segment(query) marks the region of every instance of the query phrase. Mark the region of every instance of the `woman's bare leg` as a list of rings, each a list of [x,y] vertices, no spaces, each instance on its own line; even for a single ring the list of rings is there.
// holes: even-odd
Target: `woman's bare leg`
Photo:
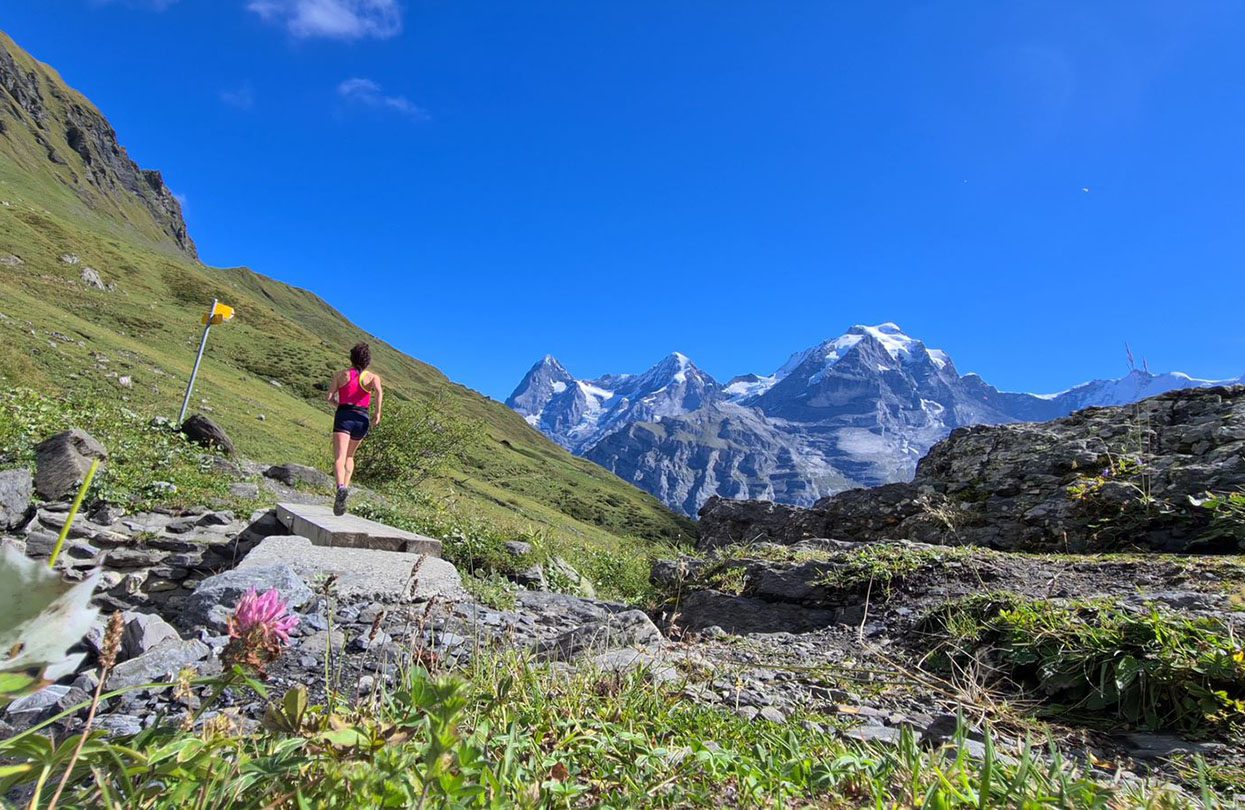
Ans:
[[[351,439],[348,444],[345,453],[345,477],[344,481],[346,486],[349,487],[352,479],[355,465],[355,454],[362,440],[355,440]]]
[[[332,445],[334,456],[334,469],[337,486],[348,486],[350,473],[353,467],[353,459],[350,459],[348,468],[347,461],[348,448],[352,441],[348,433],[340,432],[333,432],[332,437]],[[353,450],[348,451],[353,455]]]

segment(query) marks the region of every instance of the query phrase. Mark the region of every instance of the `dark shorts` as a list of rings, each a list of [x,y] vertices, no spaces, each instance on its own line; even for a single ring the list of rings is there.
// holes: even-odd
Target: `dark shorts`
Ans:
[[[353,440],[360,441],[366,437],[370,429],[370,419],[368,411],[357,407],[343,405],[338,407],[335,413],[333,428],[333,433],[348,433]]]

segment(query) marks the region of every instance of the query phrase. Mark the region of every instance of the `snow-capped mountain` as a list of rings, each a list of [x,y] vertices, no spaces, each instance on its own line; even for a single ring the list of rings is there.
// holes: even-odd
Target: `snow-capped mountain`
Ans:
[[[963,425],[1050,420],[1087,406],[1124,404],[1178,388],[1245,382],[1199,380],[1180,373],[1154,374],[1136,369],[1121,379],[1092,381],[1053,395],[1001,392],[974,374],[960,375],[949,355],[907,335],[894,322],[873,326],[855,325],[840,336],[794,354],[770,375],[747,374],[721,385],[682,354],[673,353],[644,373],[578,381],[552,356],[533,366],[507,402],[533,425],[569,449],[596,462],[655,495],[674,508],[693,515],[710,496],[770,499],[802,506],[843,489],[911,479],[918,460],[953,429]]]
[[[555,358],[547,356],[530,370],[506,404],[524,416],[527,421],[573,452],[583,454],[605,435],[632,423],[655,421],[663,417],[681,415],[695,410],[720,396],[721,387],[712,377],[698,368],[684,355],[674,352],[640,375],[611,375],[593,380],[575,380]]]

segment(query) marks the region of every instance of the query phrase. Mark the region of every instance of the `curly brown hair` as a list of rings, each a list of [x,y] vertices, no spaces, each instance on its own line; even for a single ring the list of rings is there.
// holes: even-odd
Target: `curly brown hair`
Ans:
[[[370,347],[366,342],[360,342],[353,347],[350,351],[351,366],[360,371],[367,369],[371,362]]]

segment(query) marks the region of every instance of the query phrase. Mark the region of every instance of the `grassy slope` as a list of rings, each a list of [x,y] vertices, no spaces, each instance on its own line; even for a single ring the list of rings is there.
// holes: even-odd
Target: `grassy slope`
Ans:
[[[608,546],[616,534],[668,540],[691,535],[692,525],[615,476],[556,447],[507,408],[448,380],[442,373],[364,334],[318,297],[247,270],[206,268],[177,251],[141,206],[119,192],[106,195],[90,188],[75,194],[73,178],[86,175],[81,162],[52,125],[44,133],[68,164],[54,165],[32,135],[33,122],[10,120],[0,139],[0,202],[0,257],[9,252],[22,258],[21,266],[0,266],[0,379],[45,385],[53,390],[124,398],[137,411],[175,415],[200,332],[198,319],[214,296],[238,308],[236,320],[213,331],[197,391],[195,407],[206,406],[249,458],[325,463],[329,410],[318,387],[341,362],[345,347],[366,336],[373,342],[375,368],[387,378],[387,392],[396,398],[443,397],[450,407],[486,426],[487,439],[458,470],[431,485],[487,516],[523,519]],[[90,104],[48,68],[32,60],[0,34],[0,47],[7,47],[23,68],[41,73],[50,122],[65,103]],[[117,287],[112,293],[90,289],[80,281],[81,267],[59,261],[62,253],[74,253]],[[120,388],[117,376],[131,376],[133,388]]]

